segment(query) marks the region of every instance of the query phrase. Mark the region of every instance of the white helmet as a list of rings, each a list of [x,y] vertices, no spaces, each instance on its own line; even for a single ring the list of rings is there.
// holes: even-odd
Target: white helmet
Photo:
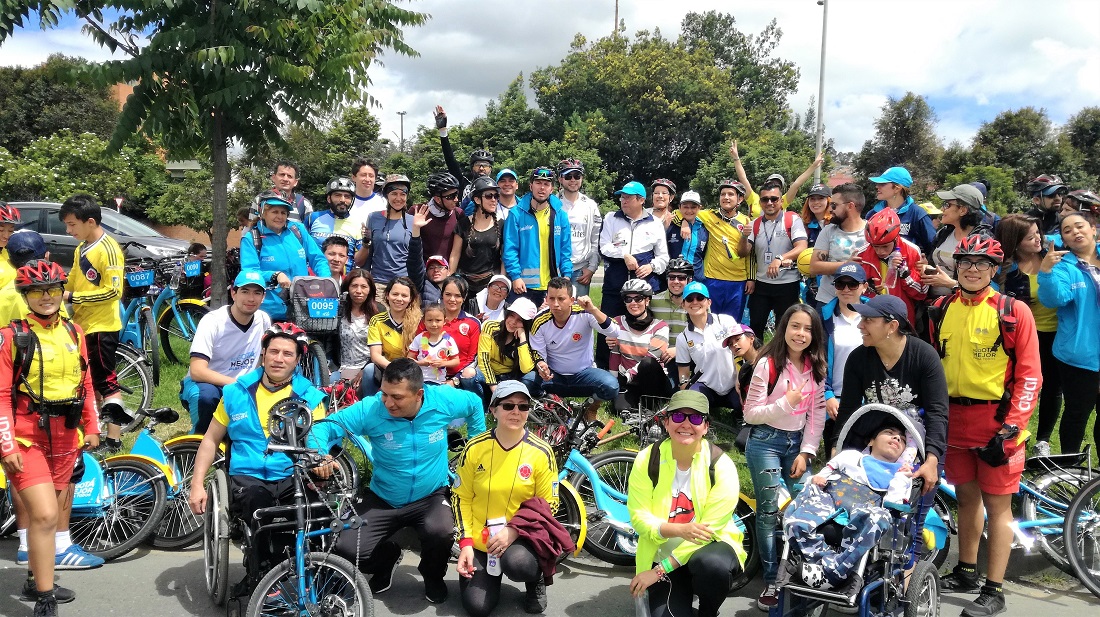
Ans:
[[[625,296],[630,293],[643,295],[648,298],[652,297],[653,293],[652,286],[645,279],[631,279],[625,282],[621,290],[620,295]]]

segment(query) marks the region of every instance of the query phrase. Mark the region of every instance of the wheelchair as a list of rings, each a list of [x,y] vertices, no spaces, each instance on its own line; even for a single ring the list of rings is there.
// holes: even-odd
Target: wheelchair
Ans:
[[[915,478],[908,505],[883,504],[891,514],[890,529],[884,532],[875,545],[864,555],[843,586],[830,590],[824,584],[824,573],[820,565],[804,561],[793,542],[786,542],[780,556],[777,584],[779,591],[778,604],[770,610],[771,617],[811,615],[819,617],[827,613],[830,605],[852,609],[868,617],[936,617],[939,613],[941,593],[938,572],[930,560],[920,560],[925,535],[921,531],[928,507],[921,504],[922,481]],[[871,427],[881,426],[881,414],[889,414],[903,420],[908,434],[915,437],[919,451],[923,452],[923,434],[904,413],[886,405],[870,404],[858,409],[841,430],[838,443],[845,447],[862,449],[867,443],[866,436],[874,433]],[[833,519],[816,527],[827,545],[839,550],[843,537],[843,527]]]

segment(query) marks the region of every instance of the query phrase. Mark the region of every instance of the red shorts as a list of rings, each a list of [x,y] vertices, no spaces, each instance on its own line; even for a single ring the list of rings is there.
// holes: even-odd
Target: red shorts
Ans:
[[[978,458],[975,452],[967,448],[960,448],[948,446],[944,469],[947,480],[957,486],[977,480],[981,492],[993,495],[1008,495],[1017,493],[1025,462],[1025,450],[1022,446],[1010,457],[1008,463],[994,468]]]
[[[38,446],[26,446],[21,443],[16,443],[22,456],[22,471],[12,475],[10,479],[12,484],[17,491],[40,484],[52,483],[56,490],[64,490],[68,486],[73,475],[77,457],[81,455],[81,450],[75,450],[63,453],[49,453],[44,449]]]

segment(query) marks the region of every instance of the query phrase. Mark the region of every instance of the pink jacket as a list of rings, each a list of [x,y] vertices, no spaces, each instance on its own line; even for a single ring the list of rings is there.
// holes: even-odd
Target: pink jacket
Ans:
[[[781,430],[792,431],[803,430],[803,436],[800,451],[812,455],[816,454],[822,436],[825,419],[825,389],[823,381],[814,382],[808,361],[799,372],[788,360],[780,371],[772,394],[767,394],[770,358],[762,357],[757,363],[754,369],[744,407],[744,418],[747,424],[768,425]],[[796,409],[789,404],[785,396],[793,373],[796,377],[795,383],[803,383],[804,402]]]

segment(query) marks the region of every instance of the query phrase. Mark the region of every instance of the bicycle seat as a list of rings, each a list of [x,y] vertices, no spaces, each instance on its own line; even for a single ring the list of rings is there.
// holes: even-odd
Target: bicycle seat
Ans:
[[[162,424],[172,424],[179,420],[179,413],[174,409],[170,407],[163,407],[150,410],[145,413],[156,422]]]
[[[124,426],[128,425],[134,421],[134,417],[119,404],[115,402],[108,402],[103,404],[100,410],[100,415],[110,423]]]
[[[1025,464],[1026,469],[1030,471],[1045,471],[1053,469],[1081,466],[1089,455],[1088,451],[1079,453],[1067,453],[1043,456],[1041,455],[1028,457]]]

